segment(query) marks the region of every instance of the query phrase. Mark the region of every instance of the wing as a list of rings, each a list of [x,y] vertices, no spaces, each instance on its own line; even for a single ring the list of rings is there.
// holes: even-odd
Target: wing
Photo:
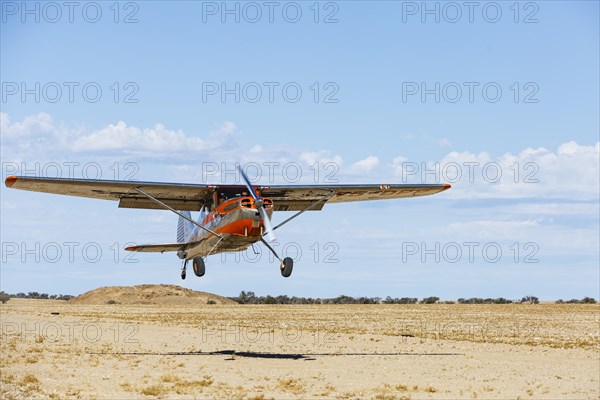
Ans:
[[[86,179],[71,179],[32,177],[8,176],[5,183],[8,188],[81,197],[119,201],[119,208],[163,209],[152,201],[136,192],[134,188],[139,188],[173,208],[180,210],[199,211],[204,203],[208,201],[215,188],[207,185],[127,181],[94,180]]]
[[[145,252],[169,252],[181,250],[185,250],[196,246],[202,242],[200,241],[196,242],[183,243],[163,244],[150,244],[129,246],[125,248],[126,251]]]
[[[302,186],[273,186],[261,188],[261,196],[273,199],[274,211],[298,211],[304,209],[317,200],[329,195],[330,197],[310,210],[321,210],[325,203],[337,203],[404,198],[432,195],[448,189],[452,186],[448,184],[371,184],[365,185],[359,184],[357,185],[336,185],[328,186],[324,185]]]
[[[173,208],[179,210],[199,211],[204,203],[212,203],[211,194],[219,188],[243,191],[247,188],[242,185],[201,185],[197,184],[99,180],[9,176],[5,182],[7,187],[17,189],[66,195],[119,201],[119,207],[126,208],[163,209],[155,203],[137,192],[135,188],[143,189],[147,193]],[[274,211],[300,211],[317,201],[329,195],[327,199],[310,210],[321,210],[325,203],[336,203],[416,197],[436,194],[450,188],[450,184],[348,184],[346,185],[294,185],[256,186],[261,192],[261,196],[273,199]]]

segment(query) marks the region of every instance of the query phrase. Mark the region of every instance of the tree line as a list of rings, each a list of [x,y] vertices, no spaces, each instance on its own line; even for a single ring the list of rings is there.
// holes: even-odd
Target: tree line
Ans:
[[[584,297],[584,298],[580,300],[576,299],[573,299],[565,301],[561,299],[557,300],[556,303],[559,304],[564,304],[562,303],[571,304],[594,304],[597,302],[594,298],[588,297]]]
[[[5,303],[11,298],[16,298],[39,299],[62,300],[69,300],[75,296],[69,295],[56,294],[50,295],[46,293],[30,292],[26,294],[21,292],[16,294],[8,294],[3,291],[0,291],[0,302]]]
[[[237,297],[228,297],[239,304],[357,304],[470,304],[539,304],[539,299],[535,296],[525,296],[520,299],[512,300],[500,297],[498,298],[460,298],[456,301],[448,300],[444,301],[435,296],[425,297],[421,299],[409,297],[394,298],[388,295],[385,299],[378,297],[354,297],[346,295],[341,295],[334,298],[322,298],[300,297],[283,295],[273,296],[269,295],[265,296],[256,296],[254,292],[250,291],[242,291]],[[0,302],[5,303],[11,298],[45,299],[52,300],[69,300],[75,296],[70,295],[50,295],[46,293],[31,292],[25,293],[10,294],[0,291]],[[598,302],[592,297],[585,297],[581,299],[564,300],[560,299],[554,303],[561,304],[594,304]]]
[[[242,291],[237,297],[228,297],[239,304],[453,304],[457,303],[462,304],[539,304],[539,298],[531,295],[525,296],[520,299],[512,300],[500,297],[498,298],[460,298],[456,301],[443,301],[438,297],[435,296],[425,297],[421,299],[408,297],[394,298],[387,296],[384,300],[380,297],[352,297],[344,294],[334,298],[317,298],[289,296],[285,295],[273,296],[269,295],[265,296],[256,296],[254,292],[250,291]],[[586,297],[581,300],[571,300],[567,301],[559,300],[555,303],[570,303],[593,304],[597,302],[594,298]]]

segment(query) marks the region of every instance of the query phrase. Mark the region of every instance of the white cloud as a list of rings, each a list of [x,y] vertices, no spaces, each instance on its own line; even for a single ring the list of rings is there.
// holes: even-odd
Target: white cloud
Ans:
[[[0,203],[1,205],[1,209],[7,210],[12,209],[16,209],[17,207],[17,205],[15,203],[7,201],[4,201]]]
[[[404,163],[408,161],[409,160],[407,157],[403,156],[397,156],[392,160],[392,164],[388,166],[391,167],[394,175],[397,176],[403,176],[404,167]]]
[[[585,200],[598,199],[600,192],[599,178],[600,172],[600,142],[587,146],[572,141],[560,145],[555,152],[542,148],[527,148],[516,154],[508,153],[495,157],[487,152],[450,152],[438,162],[412,162],[404,157],[396,157],[391,166],[395,174],[404,183],[451,183],[454,187],[446,195],[455,198],[516,198],[543,197]]]
[[[340,165],[344,162],[341,156],[336,154],[332,156],[330,151],[324,150],[320,150],[318,151],[312,151],[302,152],[299,157],[300,160],[311,166],[317,163],[323,164],[328,163],[334,163]]]
[[[446,138],[442,138],[438,143],[441,147],[452,147],[452,145],[450,141]]]
[[[111,156],[116,157],[131,154],[157,157],[178,157],[182,151],[200,152],[218,149],[224,150],[233,144],[237,125],[232,122],[226,121],[203,137],[188,135],[181,130],[171,130],[159,123],[150,128],[142,128],[128,125],[122,120],[89,133],[82,127],[73,128],[56,124],[48,113],[43,113],[27,116],[22,121],[12,122],[8,114],[0,112],[0,128],[2,132],[2,158],[13,160],[31,158],[38,160],[69,154],[73,157],[106,153],[110,152]]]
[[[188,136],[181,130],[176,131],[167,129],[161,124],[157,124],[152,128],[141,129],[133,126],[128,126],[124,121],[120,121],[116,124],[110,124],[104,128],[87,135],[82,135],[75,140],[70,147],[76,152],[83,151],[93,152],[98,151],[124,150],[136,153],[145,152],[159,153],[168,152],[174,152],[186,150],[193,151],[203,151],[210,150],[220,147],[235,130],[235,124],[227,121],[215,131],[210,133],[207,138]]]
[[[469,221],[453,222],[435,232],[428,232],[432,235],[446,236],[451,240],[459,242],[472,241],[487,243],[493,242],[518,243],[522,246],[528,243],[532,243],[538,246],[541,254],[573,254],[576,248],[578,254],[596,255],[600,240],[597,235],[597,227],[579,227],[575,225],[564,225],[540,218],[515,219],[503,220],[491,219],[489,214],[487,219],[477,219]],[[521,252],[525,253],[521,247]]]
[[[368,156],[368,157],[353,164],[351,168],[356,169],[363,171],[370,171],[374,168],[379,164],[379,158],[375,156]]]
[[[494,207],[494,214],[498,216],[506,216],[512,218],[519,217],[524,215],[529,216],[542,216],[546,218],[551,218],[555,216],[569,216],[570,218],[577,217],[588,216],[594,220],[598,219],[600,211],[596,202],[553,202],[549,203],[539,202],[530,202],[522,203],[520,202],[516,204],[508,204]],[[489,214],[490,210],[489,206],[473,206],[468,209],[468,213],[473,216],[478,215],[485,215]]]
[[[6,113],[0,113],[0,129],[4,138],[22,138],[35,135],[51,133],[52,134],[56,133],[57,129],[54,124],[49,114],[41,112],[37,114],[25,117],[22,122],[17,122],[11,123],[9,115]]]
[[[82,127],[65,126],[54,122],[48,113],[40,113],[28,116],[21,121],[12,122],[7,113],[0,113],[0,128],[2,132],[1,155],[4,161],[34,160],[38,161],[67,159],[76,161],[110,159],[110,164],[121,158],[130,160],[132,156],[150,157],[155,165],[157,159],[176,161],[183,172],[196,171],[199,162],[279,162],[283,164],[290,162],[301,162],[304,177],[312,176],[312,166],[319,162],[323,175],[332,171],[323,169],[327,163],[335,163],[335,178],[342,182],[368,181],[373,179],[395,181],[399,183],[451,183],[454,187],[443,195],[450,198],[476,199],[481,198],[545,198],[583,201],[596,200],[600,197],[600,142],[590,145],[582,145],[572,141],[561,144],[553,151],[542,147],[526,148],[519,152],[494,155],[489,152],[451,151],[439,161],[415,162],[404,156],[396,157],[381,169],[378,155],[371,155],[343,169],[343,156],[326,149],[314,150],[282,146],[253,145],[249,150],[237,143],[236,124],[226,121],[205,135],[190,135],[181,130],[170,129],[159,123],[150,128],[131,126],[122,120],[90,132]],[[194,157],[181,159],[181,153],[194,153]]]

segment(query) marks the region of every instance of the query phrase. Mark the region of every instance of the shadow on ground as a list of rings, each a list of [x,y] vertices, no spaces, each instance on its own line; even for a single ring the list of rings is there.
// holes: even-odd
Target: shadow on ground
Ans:
[[[169,355],[188,356],[231,356],[226,360],[233,360],[237,357],[251,358],[274,359],[314,360],[318,357],[333,357],[356,356],[450,356],[462,356],[462,353],[427,353],[405,352],[378,353],[376,352],[358,352],[336,353],[307,353],[303,354],[297,353],[284,353],[262,352],[227,350],[222,350],[218,351],[169,352],[134,352],[112,353],[88,353],[91,354],[107,354],[151,356],[165,356]]]

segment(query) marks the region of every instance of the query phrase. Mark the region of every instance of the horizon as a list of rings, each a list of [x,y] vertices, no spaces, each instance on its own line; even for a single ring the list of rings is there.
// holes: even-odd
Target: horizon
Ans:
[[[598,302],[596,298],[589,296],[585,296],[581,298],[559,299],[538,298],[535,294],[529,294],[514,298],[501,296],[497,297],[471,297],[441,298],[435,295],[425,296],[421,298],[388,295],[382,296],[350,296],[344,293],[331,297],[290,296],[284,293],[278,294],[257,294],[252,291],[242,291],[237,295],[224,295],[217,293],[196,290],[177,285],[165,284],[138,284],[130,286],[104,286],[89,290],[78,294],[64,293],[43,293],[32,291],[20,291],[12,293],[0,292],[5,293],[12,298],[21,298],[40,299],[38,298],[30,298],[31,295],[46,296],[69,296],[74,298],[98,289],[113,288],[131,288],[139,286],[170,286],[179,287],[192,290],[196,292],[209,294],[224,297],[231,299],[239,298],[243,294],[252,295],[258,298],[265,298],[269,297],[276,298],[285,296],[291,298],[302,298],[312,300],[329,300],[346,297],[356,300],[363,298],[372,300],[379,299],[380,303],[389,298],[396,300],[409,299],[417,300],[420,304],[422,300],[430,298],[438,298],[438,302],[465,300],[509,300],[514,304],[527,302],[525,298],[534,298],[540,302],[555,302],[563,300],[565,303],[572,300],[579,300],[590,299],[594,301],[592,304]],[[22,294],[26,297],[17,297]],[[468,303],[472,305],[477,303]],[[55,299],[47,298],[51,300]]]

